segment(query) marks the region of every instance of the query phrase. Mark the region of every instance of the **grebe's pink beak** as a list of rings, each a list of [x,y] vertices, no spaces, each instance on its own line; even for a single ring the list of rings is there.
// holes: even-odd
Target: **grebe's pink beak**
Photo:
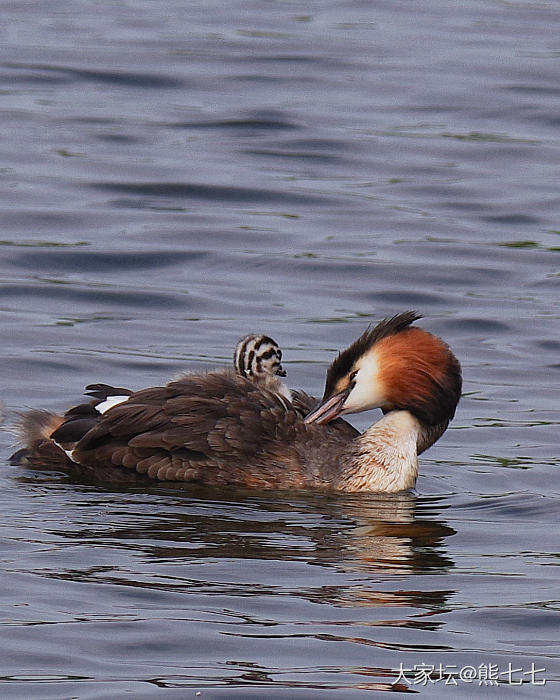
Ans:
[[[312,423],[325,424],[335,419],[342,413],[344,404],[352,388],[352,386],[344,390],[333,395],[322,402],[304,418],[304,422],[308,424]]]

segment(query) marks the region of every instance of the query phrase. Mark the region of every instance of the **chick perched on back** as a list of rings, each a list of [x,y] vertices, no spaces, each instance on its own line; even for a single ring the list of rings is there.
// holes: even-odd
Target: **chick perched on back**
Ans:
[[[277,343],[269,336],[252,334],[244,337],[237,344],[234,355],[234,366],[237,373],[249,379],[256,378],[264,374],[276,375],[285,377],[286,373],[281,364],[282,356],[282,352]]]
[[[285,377],[286,373],[281,364],[282,352],[277,343],[271,338],[264,335],[252,334],[244,337],[237,344],[234,355],[234,367],[237,374],[253,381],[268,389],[280,393],[286,398],[291,400],[292,396],[288,387],[277,379],[278,376]]]

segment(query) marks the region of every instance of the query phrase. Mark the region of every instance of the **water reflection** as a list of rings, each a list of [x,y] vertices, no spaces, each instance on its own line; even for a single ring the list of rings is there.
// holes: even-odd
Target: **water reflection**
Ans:
[[[421,576],[448,571],[455,566],[447,551],[447,539],[455,532],[439,517],[446,503],[409,494],[348,496],[302,493],[257,493],[253,491],[176,485],[121,489],[86,486],[50,475],[47,483],[20,478],[20,489],[44,517],[37,525],[37,540],[28,529],[26,536],[30,549],[17,564],[19,571],[65,587],[69,592],[69,604],[57,601],[56,610],[66,610],[64,619],[78,624],[75,634],[83,635],[83,623],[101,639],[106,639],[106,625],[120,626],[119,649],[127,639],[127,657],[140,666],[152,667],[154,644],[167,651],[164,664],[144,680],[165,688],[212,687],[302,688],[390,690],[399,670],[394,653],[439,654],[451,649],[441,636],[453,591],[442,585],[441,577]],[[56,624],[51,611],[45,634],[61,629],[59,646],[69,653],[64,629]],[[185,664],[185,637],[199,639]],[[18,629],[39,629],[33,615]],[[263,649],[278,649],[279,658],[268,658]]]
[[[348,532],[350,545],[349,550],[355,553],[355,564],[361,569],[379,569],[386,573],[402,574],[423,571],[444,570],[453,566],[453,562],[445,555],[442,544],[446,537],[455,534],[455,530],[441,521],[419,517],[422,513],[424,503],[418,501],[417,497],[408,493],[385,495],[370,495],[364,502],[357,498],[355,504],[346,506],[347,516],[356,521],[356,526]],[[351,566],[350,557],[346,563]]]
[[[387,580],[410,574],[448,571],[455,565],[446,552],[445,541],[456,532],[444,522],[424,513],[427,504],[411,494],[345,496],[314,494],[257,494],[243,490],[215,490],[192,486],[187,496],[178,488],[162,489],[158,487],[151,491],[87,492],[89,499],[79,510],[84,518],[52,529],[51,534],[68,541],[119,551],[115,565],[49,572],[49,576],[85,581],[91,580],[158,589],[236,595],[285,594],[286,588],[267,578],[266,565],[258,582],[250,562],[297,562],[331,571],[355,576],[354,585],[290,586],[290,593],[314,602],[347,607],[404,607],[439,609],[444,605],[451,591],[398,591],[372,589],[371,578]],[[200,565],[221,560],[247,562],[248,579],[234,582],[212,580],[211,568]],[[144,563],[140,570],[136,560],[133,579],[129,578],[127,552]],[[101,521],[94,515],[102,505],[110,511]],[[431,513],[438,512],[433,497],[429,503]]]

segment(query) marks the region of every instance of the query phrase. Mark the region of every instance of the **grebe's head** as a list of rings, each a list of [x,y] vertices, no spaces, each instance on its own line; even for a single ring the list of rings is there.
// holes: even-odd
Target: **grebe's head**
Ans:
[[[267,336],[261,335],[248,335],[239,341],[236,347],[234,357],[234,365],[236,372],[240,375],[249,379],[255,379],[267,375],[276,375],[284,377],[286,373],[281,364],[282,352],[278,345],[274,340]]]
[[[359,412],[378,407],[385,412],[392,410],[408,410],[426,425],[436,425],[453,418],[461,391],[461,371],[459,363],[449,348],[442,340],[422,329],[410,325],[422,316],[413,312],[405,312],[382,321],[373,328],[368,330],[336,358],[328,370],[325,391],[321,404],[305,417],[305,423],[326,423],[343,414]]]

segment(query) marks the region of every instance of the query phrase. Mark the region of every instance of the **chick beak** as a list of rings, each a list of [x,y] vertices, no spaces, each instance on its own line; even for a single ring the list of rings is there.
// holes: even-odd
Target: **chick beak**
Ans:
[[[275,373],[278,376],[284,377],[288,375],[287,374],[286,370],[283,369],[282,365],[279,365],[279,366]]]
[[[331,396],[322,402],[304,418],[304,422],[308,424],[311,423],[326,424],[339,416],[342,412],[344,404],[352,388],[352,385],[344,390],[337,393]]]

